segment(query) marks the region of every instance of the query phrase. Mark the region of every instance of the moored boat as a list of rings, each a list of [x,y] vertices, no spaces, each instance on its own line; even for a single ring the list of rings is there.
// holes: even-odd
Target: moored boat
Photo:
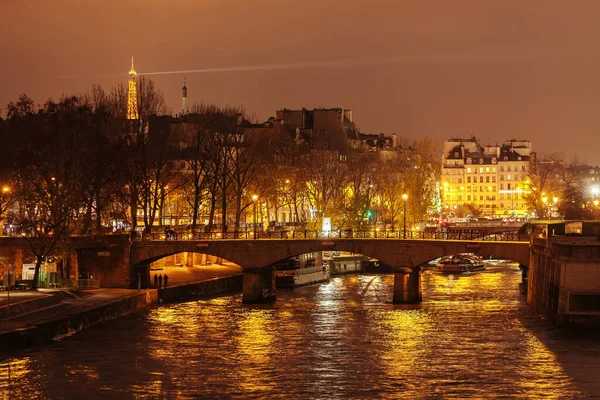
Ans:
[[[442,257],[436,265],[436,269],[441,272],[448,273],[453,273],[470,272],[484,270],[485,266],[480,257],[470,253],[463,253],[455,255]]]
[[[330,270],[329,263],[324,260],[320,252],[313,252],[300,255],[280,262],[275,265],[276,269],[276,287],[297,287],[321,282],[325,282],[329,280],[331,275]]]
[[[283,270],[276,272],[276,287],[297,287],[322,282],[327,282],[330,278],[330,270],[328,265],[321,266]]]

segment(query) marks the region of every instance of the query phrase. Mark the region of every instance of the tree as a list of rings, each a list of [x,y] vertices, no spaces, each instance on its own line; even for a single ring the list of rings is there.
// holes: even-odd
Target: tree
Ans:
[[[311,214],[308,219],[313,229],[317,229],[322,223],[322,219],[325,214],[333,217],[332,223],[338,223],[342,218],[339,212],[339,203],[335,202],[336,197],[339,199],[346,185],[347,169],[347,165],[340,161],[340,154],[335,151],[317,149],[313,149],[307,156],[304,161],[305,167],[301,170],[303,173],[300,179],[306,184],[306,204],[310,210]]]
[[[339,194],[344,197],[342,201],[345,207],[343,207],[344,211],[343,220],[351,223],[354,228],[364,228],[366,224],[370,223],[374,221],[375,215],[373,208],[378,186],[375,176],[376,175],[375,162],[373,154],[367,153],[356,153],[349,156],[352,167],[347,169],[346,180],[339,183],[345,187],[345,191]],[[340,226],[344,225],[342,220]]]
[[[560,179],[563,169],[563,164],[561,159],[555,154],[543,157],[533,161],[527,173],[526,180],[529,182],[528,187],[523,194],[523,198],[527,206],[528,211],[533,213],[538,217],[544,217],[546,214],[546,205],[543,199],[552,193],[561,193],[561,184]]]
[[[407,157],[407,168],[406,172],[407,192],[409,196],[409,200],[407,204],[407,211],[409,219],[415,222],[422,221],[426,216],[428,211],[433,209],[435,205],[433,202],[435,197],[436,185],[441,173],[441,166],[438,160],[440,152],[438,145],[428,138],[423,138],[412,141],[410,147],[412,154]]]
[[[37,287],[41,265],[56,248],[68,238],[72,221],[77,219],[82,203],[83,193],[81,184],[84,159],[82,150],[90,109],[80,105],[76,97],[68,97],[57,103],[49,101],[37,112],[30,110],[24,113],[12,113],[9,122],[9,132],[14,142],[19,144],[15,150],[15,168],[18,172],[15,188],[20,210],[14,219],[19,231],[27,241],[36,259],[33,288]]]
[[[194,126],[186,125],[182,128],[182,139],[188,144],[181,154],[187,166],[187,174],[184,175],[184,183],[182,186],[185,198],[191,210],[192,220],[191,229],[193,235],[196,231],[198,222],[200,205],[202,204],[204,195],[207,190],[210,176],[209,165],[209,156],[205,140],[209,135],[206,127],[199,125]]]
[[[4,223],[7,213],[16,202],[15,189],[15,178],[16,171],[13,164],[12,154],[14,148],[11,142],[11,138],[6,127],[6,124],[0,119],[0,139],[4,145],[0,147],[0,235],[4,234]]]
[[[137,212],[140,207],[144,210],[144,224],[147,231],[150,227],[150,221],[154,219],[156,209],[148,210],[143,206],[156,205],[160,202],[158,194],[163,190],[160,186],[162,182],[157,182],[155,177],[162,178],[162,154],[160,150],[152,149],[148,142],[148,130],[152,116],[161,116],[167,113],[167,109],[162,92],[156,89],[152,80],[143,76],[138,79],[137,86],[139,121],[129,121],[124,127],[123,157],[124,163],[121,169],[122,173],[124,191],[128,198],[132,231],[137,225]],[[120,117],[126,115],[127,88],[123,84],[113,89],[110,96],[112,112]],[[159,145],[163,140],[158,140]]]

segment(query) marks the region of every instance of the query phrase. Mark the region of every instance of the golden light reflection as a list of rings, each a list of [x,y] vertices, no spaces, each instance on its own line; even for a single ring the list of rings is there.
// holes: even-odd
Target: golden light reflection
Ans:
[[[11,380],[21,379],[25,378],[29,374],[33,372],[33,366],[30,357],[26,357],[21,359],[10,359],[5,362],[0,364],[0,371],[2,371],[0,382],[0,388],[4,388],[8,383],[8,379],[7,372],[10,363]]]
[[[22,381],[34,381],[35,377],[35,366],[30,357],[25,357],[21,359],[15,358],[10,358],[0,364],[0,398],[3,399],[21,398],[22,388],[18,389]],[[35,383],[29,385],[27,395],[31,398],[42,398],[43,394]]]
[[[176,324],[179,320],[177,310],[173,308],[158,308],[155,317],[155,321],[162,324],[172,325]]]
[[[385,372],[391,377],[409,376],[420,370],[427,367],[421,364],[421,360],[424,360],[429,347],[426,345],[427,337],[427,333],[431,327],[431,322],[426,313],[421,310],[393,310],[386,313],[380,321],[381,328],[380,330],[385,336],[385,347],[380,356]]]
[[[275,330],[273,323],[273,310],[264,310],[256,309],[254,310],[246,310],[239,323],[239,330],[237,334],[237,348],[240,359],[240,367],[238,371],[238,375],[239,379],[238,384],[243,390],[249,393],[266,391],[274,389],[276,384],[265,371],[270,369],[272,364],[271,359],[272,355]]]
[[[85,377],[87,381],[100,379],[100,375],[97,370],[92,368],[87,365],[82,364],[78,364],[73,366],[66,369],[66,372],[71,375],[75,376],[79,375]]]

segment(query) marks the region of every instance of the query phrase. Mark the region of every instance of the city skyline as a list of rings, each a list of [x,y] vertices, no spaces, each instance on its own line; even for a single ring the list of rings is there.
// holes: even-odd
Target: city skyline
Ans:
[[[40,104],[50,97],[57,99],[63,94],[82,93],[97,83],[106,88],[126,82],[130,56],[135,55],[137,72],[222,68],[226,71],[152,76],[174,114],[180,111],[183,77],[187,83],[190,104],[203,102],[221,105],[242,105],[262,122],[282,108],[344,107],[353,110],[357,124],[363,132],[393,134],[411,139],[426,135],[440,141],[450,137],[474,135],[487,145],[509,138],[533,140],[536,153],[563,152],[567,161],[576,156],[583,163],[600,164],[594,148],[600,145],[600,122],[595,114],[600,101],[600,83],[596,73],[600,60],[591,50],[600,29],[594,24],[600,5],[583,1],[564,9],[559,2],[530,3],[461,1],[448,4],[434,1],[423,3],[381,1],[344,4],[334,1],[256,1],[251,4],[239,1],[180,1],[176,7],[160,1],[146,2],[131,0],[124,4],[113,1],[81,5],[73,1],[63,0],[49,4],[41,1],[0,3],[5,22],[0,30],[0,48],[6,59],[0,66],[0,104],[4,117],[6,104],[25,92]],[[255,68],[271,65],[275,68]]]

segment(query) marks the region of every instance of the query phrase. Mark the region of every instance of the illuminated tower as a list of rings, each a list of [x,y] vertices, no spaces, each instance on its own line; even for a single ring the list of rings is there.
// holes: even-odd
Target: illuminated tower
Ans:
[[[129,78],[128,81],[128,91],[127,114],[127,119],[132,120],[138,120],[139,116],[137,100],[136,76],[136,72],[134,68],[133,56],[132,58],[131,65],[131,69],[128,74]]]
[[[182,115],[186,115],[189,111],[188,109],[187,96],[187,87],[185,81],[185,77],[184,80],[184,84],[182,88]]]

